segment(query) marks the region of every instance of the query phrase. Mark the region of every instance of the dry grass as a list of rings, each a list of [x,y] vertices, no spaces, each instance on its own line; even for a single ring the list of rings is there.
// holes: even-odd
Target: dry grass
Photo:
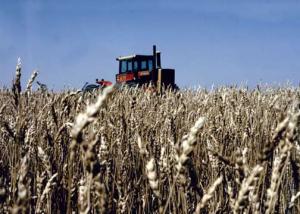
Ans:
[[[0,212],[25,213],[209,213],[298,213],[300,206],[299,196],[300,156],[299,142],[300,92],[299,88],[286,87],[282,88],[258,88],[251,90],[243,88],[229,87],[219,88],[211,91],[203,90],[184,90],[176,92],[166,91],[162,94],[149,93],[139,89],[127,89],[111,92],[111,89],[90,94],[70,92],[53,93],[44,90],[31,92],[31,86],[36,76],[35,72],[23,93],[20,85],[21,65],[18,63],[15,82],[11,90],[0,89]]]

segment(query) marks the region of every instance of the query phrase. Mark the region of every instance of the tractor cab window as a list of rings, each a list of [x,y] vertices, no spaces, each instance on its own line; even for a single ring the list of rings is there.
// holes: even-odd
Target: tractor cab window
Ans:
[[[143,60],[142,62],[141,60],[141,70],[146,70],[147,68],[147,61]]]
[[[132,61],[128,61],[128,71],[132,71]]]
[[[134,66],[133,70],[136,71],[138,71],[138,62],[136,61],[134,61],[133,66]]]
[[[127,69],[127,61],[121,61],[121,73],[126,73]]]
[[[153,64],[152,60],[148,60],[148,65],[149,71],[152,71],[153,69]]]

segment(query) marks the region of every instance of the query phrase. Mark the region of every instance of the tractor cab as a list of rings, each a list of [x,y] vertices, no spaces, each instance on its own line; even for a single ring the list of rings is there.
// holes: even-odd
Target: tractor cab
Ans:
[[[127,56],[119,57],[116,59],[119,63],[119,71],[116,75],[116,81],[119,85],[123,83],[129,85],[142,85],[151,83],[159,89],[163,86],[171,86],[171,87],[175,86],[175,73],[174,69],[161,69],[161,53],[156,51],[156,46],[153,46],[153,55],[135,55],[137,54]]]
[[[151,55],[130,55],[132,56],[119,57],[118,56],[117,61],[119,61],[119,72],[116,76],[116,82],[119,83],[125,83],[134,82],[137,84],[142,84],[149,83],[151,80],[151,76],[152,72],[154,69],[153,62],[154,64],[153,56]]]

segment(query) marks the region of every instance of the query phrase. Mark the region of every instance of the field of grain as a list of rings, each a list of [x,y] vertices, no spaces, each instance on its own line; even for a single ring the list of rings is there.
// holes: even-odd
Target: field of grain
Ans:
[[[0,213],[241,213],[300,213],[300,182],[300,149],[299,145],[300,89],[291,87],[250,89],[233,87],[225,87],[208,91],[204,89],[194,90],[166,91],[160,95],[139,89],[126,89],[119,91],[108,88],[102,91],[87,94],[71,91],[56,93],[45,90],[31,91],[31,86],[36,76],[34,74],[24,90],[20,86],[21,67],[17,67],[16,77],[12,89],[0,89]]]

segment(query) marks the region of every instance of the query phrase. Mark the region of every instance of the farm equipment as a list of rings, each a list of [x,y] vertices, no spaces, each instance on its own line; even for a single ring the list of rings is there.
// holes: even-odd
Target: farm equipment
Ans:
[[[130,86],[134,86],[138,85],[141,86],[147,84],[152,84],[159,92],[163,86],[167,87],[176,88],[175,81],[175,69],[163,69],[161,66],[161,53],[156,51],[156,47],[154,44],[153,49],[153,55],[133,55],[121,57],[116,58],[119,63],[119,72],[116,76],[116,84],[126,84]]]
[[[151,86],[154,90],[161,91],[163,87],[168,87],[174,89],[179,89],[175,83],[175,69],[166,69],[161,67],[161,52],[156,51],[156,47],[154,44],[153,49],[153,55],[132,55],[115,58],[119,63],[119,70],[117,75],[116,73],[116,86],[119,87],[125,85],[132,87],[139,86],[143,86],[147,85],[147,87]],[[100,81],[96,80],[96,84],[85,85],[83,90],[87,90],[101,87],[105,87],[113,84],[109,81],[102,80]]]
[[[89,84],[87,81],[85,84],[82,88],[82,91],[85,92],[92,91],[96,89],[103,88],[107,87],[108,86],[112,85],[112,82],[108,81],[106,81],[103,79],[100,80],[100,82],[97,78],[96,80],[96,84]]]

